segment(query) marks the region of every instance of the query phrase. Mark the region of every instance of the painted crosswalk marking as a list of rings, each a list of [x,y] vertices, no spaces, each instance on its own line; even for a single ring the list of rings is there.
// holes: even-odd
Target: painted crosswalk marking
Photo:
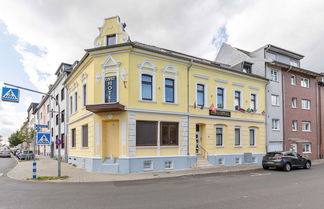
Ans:
[[[0,173],[0,177],[3,176],[3,173]]]

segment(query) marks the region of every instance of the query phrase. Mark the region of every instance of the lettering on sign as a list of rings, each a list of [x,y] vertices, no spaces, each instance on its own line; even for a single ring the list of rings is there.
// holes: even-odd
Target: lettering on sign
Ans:
[[[215,112],[214,112],[211,110],[209,110],[209,115],[217,116],[224,117],[231,117],[231,112],[227,111],[222,111],[218,110]]]
[[[107,76],[109,77],[105,77],[105,103],[116,103],[117,101],[117,93],[116,76]]]

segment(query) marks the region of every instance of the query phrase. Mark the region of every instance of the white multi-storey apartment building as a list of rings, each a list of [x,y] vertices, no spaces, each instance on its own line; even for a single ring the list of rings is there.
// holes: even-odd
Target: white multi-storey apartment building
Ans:
[[[48,96],[44,96],[41,101],[37,108],[37,120],[38,124],[48,125],[49,129],[43,129],[40,131],[45,131],[51,134],[51,145],[41,145],[37,146],[38,150],[38,154],[46,155],[53,157],[57,155],[58,151],[58,145],[54,144],[56,140],[59,139],[62,141],[61,148],[61,156],[67,155],[67,150],[65,150],[66,144],[66,138],[67,122],[66,124],[67,118],[66,110],[67,104],[67,93],[66,89],[63,84],[68,75],[71,71],[74,66],[66,63],[61,63],[55,74],[57,78],[54,84],[49,86]],[[61,133],[59,136],[59,106],[61,113]],[[76,65],[77,61],[73,64]]]

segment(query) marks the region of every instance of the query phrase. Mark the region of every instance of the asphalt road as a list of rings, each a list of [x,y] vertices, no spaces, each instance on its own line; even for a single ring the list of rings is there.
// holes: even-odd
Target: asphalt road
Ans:
[[[260,170],[249,172],[242,172],[227,174],[213,174],[150,180],[104,183],[36,183],[17,181],[10,179],[4,175],[0,177],[0,209],[17,209],[21,208],[32,209],[43,209],[48,208],[63,209],[98,209],[173,209],[269,209],[320,209],[324,208],[324,165],[314,166],[309,170],[300,169],[287,173],[287,172],[272,170],[268,171]],[[6,173],[11,168],[15,165],[14,159],[4,159],[0,158],[0,172]]]

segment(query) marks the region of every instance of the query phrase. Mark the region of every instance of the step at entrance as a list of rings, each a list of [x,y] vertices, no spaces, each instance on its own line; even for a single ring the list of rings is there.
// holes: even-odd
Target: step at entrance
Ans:
[[[197,158],[197,163],[196,163],[191,167],[194,168],[207,168],[214,167],[214,165],[209,162],[207,162],[209,161],[200,155],[198,155]]]

